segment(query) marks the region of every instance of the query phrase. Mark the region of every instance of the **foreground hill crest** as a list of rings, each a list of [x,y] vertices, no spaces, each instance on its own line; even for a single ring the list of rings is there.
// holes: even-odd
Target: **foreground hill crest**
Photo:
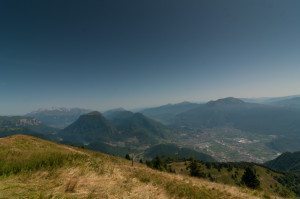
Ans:
[[[136,199],[153,198],[199,198],[200,195],[203,199],[223,198],[234,199],[245,198],[257,198],[261,197],[266,193],[210,182],[202,179],[192,178],[187,176],[171,174],[150,169],[143,165],[136,162],[132,168],[131,162],[124,159],[110,156],[64,145],[61,145],[29,136],[17,135],[0,139],[0,160],[2,164],[0,166],[0,189],[1,197],[8,198],[18,198],[22,197],[31,198],[46,198],[50,197],[61,198],[132,198]]]

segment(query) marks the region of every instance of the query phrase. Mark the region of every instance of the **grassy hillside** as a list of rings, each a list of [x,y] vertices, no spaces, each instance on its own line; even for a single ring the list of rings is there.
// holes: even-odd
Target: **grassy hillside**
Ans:
[[[247,168],[251,168],[256,174],[260,182],[260,184],[258,189],[262,190],[266,190],[271,194],[278,195],[282,197],[291,197],[295,194],[291,191],[294,187],[286,187],[286,184],[281,182],[281,179],[285,178],[285,174],[276,172],[265,167],[251,163],[222,163],[212,162],[208,163],[198,162],[198,166],[199,176],[202,178],[207,179],[213,182],[222,183],[230,185],[243,186],[242,177],[246,169]],[[170,168],[177,173],[185,175],[190,175],[190,168],[189,170],[190,161],[183,162],[174,162],[170,164]]]
[[[148,168],[144,165],[136,163],[132,167],[130,161],[82,149],[70,147],[65,145],[60,145],[29,136],[17,135],[0,139],[0,198],[105,198],[227,198],[252,198],[269,197],[266,192],[256,191],[215,183],[202,179],[156,171]]]

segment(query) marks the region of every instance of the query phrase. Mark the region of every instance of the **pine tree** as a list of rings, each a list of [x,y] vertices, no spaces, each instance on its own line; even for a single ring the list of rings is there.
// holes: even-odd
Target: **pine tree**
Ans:
[[[245,171],[242,177],[241,182],[247,186],[248,187],[254,189],[258,188],[260,186],[260,182],[252,168],[247,167],[245,170]]]
[[[159,170],[163,170],[163,163],[161,159],[159,158],[161,157],[156,156],[153,161],[153,166],[154,168]]]
[[[200,172],[198,166],[198,164],[196,160],[191,160],[191,161],[188,167],[190,171],[190,175],[193,176],[197,177],[200,176]]]
[[[130,160],[132,159],[130,157],[129,154],[126,154],[125,157],[125,159]]]

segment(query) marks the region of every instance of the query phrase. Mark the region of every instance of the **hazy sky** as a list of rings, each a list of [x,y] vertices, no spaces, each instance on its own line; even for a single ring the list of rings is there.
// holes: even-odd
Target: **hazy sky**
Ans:
[[[186,101],[201,101],[229,96],[244,97],[276,96],[300,94],[300,0],[225,0],[214,1],[186,0],[132,0],[128,1],[120,0],[93,0],[48,0],[25,1],[3,0],[0,3],[0,114],[19,114],[39,108],[55,106],[80,107],[101,110],[117,107],[133,108]]]

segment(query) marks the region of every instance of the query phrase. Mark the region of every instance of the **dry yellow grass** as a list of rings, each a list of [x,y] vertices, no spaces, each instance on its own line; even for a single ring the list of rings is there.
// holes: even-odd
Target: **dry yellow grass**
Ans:
[[[30,171],[24,171],[14,174],[0,176],[0,198],[100,198],[132,198],[136,199],[159,198],[221,198],[225,199],[236,198],[260,198],[265,197],[264,193],[250,190],[211,182],[201,179],[193,178],[186,176],[161,172],[148,168],[144,165],[136,163],[132,167],[131,162],[124,159],[110,156],[103,154],[52,143],[28,136],[15,136],[0,140],[0,148],[9,143],[11,147],[6,150],[16,150],[19,148],[17,144],[21,140],[27,144],[22,144],[22,148],[26,153],[29,149],[32,153],[44,145],[48,152],[52,147],[56,150],[60,149],[65,153],[78,154],[82,155],[81,158],[54,168],[48,167]],[[30,156],[23,156],[30,159]]]

